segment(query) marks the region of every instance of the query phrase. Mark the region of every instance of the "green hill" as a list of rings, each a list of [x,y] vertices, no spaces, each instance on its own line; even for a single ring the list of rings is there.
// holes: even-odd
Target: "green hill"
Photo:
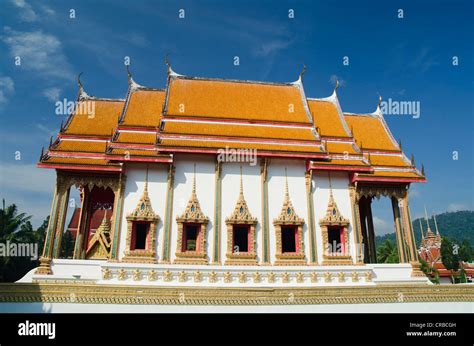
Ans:
[[[466,239],[474,248],[474,211],[460,211],[456,212],[448,212],[436,215],[438,227],[441,236],[449,238],[460,242]],[[412,220],[416,242],[419,247],[421,236],[419,219]],[[395,242],[395,233],[391,233],[381,236],[376,236],[376,244],[378,245],[383,243],[387,238]],[[435,232],[435,228],[434,219],[430,217],[429,221],[432,231]],[[426,234],[427,226],[424,218],[421,218],[422,223],[425,236]]]

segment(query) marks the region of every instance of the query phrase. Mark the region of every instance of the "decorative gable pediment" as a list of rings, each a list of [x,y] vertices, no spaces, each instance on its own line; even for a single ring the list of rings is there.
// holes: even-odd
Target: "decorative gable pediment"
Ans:
[[[107,213],[105,213],[104,217],[100,225],[96,231],[90,242],[90,244],[86,252],[86,259],[105,259],[109,257],[111,241],[110,243],[110,232],[111,226],[110,221],[107,217]]]
[[[127,220],[140,220],[157,222],[160,218],[153,210],[150,199],[148,193],[148,185],[145,181],[145,187],[142,195],[137,206],[134,211],[127,215]]]
[[[304,223],[304,219],[299,217],[296,213],[289,196],[288,186],[288,182],[286,180],[285,189],[285,195],[283,205],[280,213],[278,217],[274,219],[273,224],[282,224],[301,225]]]
[[[188,202],[185,210],[182,215],[176,217],[177,222],[185,222],[204,223],[208,223],[209,220],[207,216],[205,216],[201,209],[199,201],[197,197],[196,190],[194,184],[191,196]]]
[[[252,216],[249,209],[244,196],[243,192],[242,179],[241,180],[240,191],[238,199],[235,207],[231,215],[226,218],[226,224],[257,224],[257,218]]]
[[[331,190],[330,194],[327,210],[325,217],[320,220],[320,225],[327,225],[332,226],[330,225],[339,226],[346,226],[349,224],[349,220],[343,217],[338,208],[333,196],[332,192]]]

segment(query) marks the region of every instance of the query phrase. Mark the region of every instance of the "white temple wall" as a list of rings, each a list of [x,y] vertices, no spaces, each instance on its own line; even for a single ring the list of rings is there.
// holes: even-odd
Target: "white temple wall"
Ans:
[[[209,219],[206,235],[206,248],[209,262],[212,262],[215,187],[215,166],[214,157],[203,155],[190,155],[183,154],[175,156],[175,165],[174,192],[170,240],[170,260],[174,261],[177,244],[177,228],[176,217],[183,213],[191,194],[195,162],[196,164],[196,184],[197,194],[202,210]],[[276,241],[273,221],[279,214],[283,204],[285,180],[285,167],[287,170],[290,198],[298,215],[305,220],[303,231],[305,254],[308,261],[310,254],[310,242],[308,226],[309,221],[307,207],[305,179],[305,161],[298,160],[271,159],[268,168],[268,197],[270,262],[275,263]],[[262,234],[262,193],[260,165],[251,166],[247,164],[224,162],[222,166],[222,181],[220,259],[222,264],[226,261],[227,241],[227,231],[225,220],[232,212],[238,199],[240,184],[240,166],[242,166],[242,172],[244,195],[251,213],[258,221],[256,228],[257,251],[258,261],[261,262],[263,253]],[[126,245],[127,225],[126,216],[135,209],[143,192],[146,172],[146,164],[131,163],[126,166],[126,181],[120,239],[119,259],[123,258]],[[168,166],[164,164],[149,164],[148,189],[153,209],[161,218],[157,228],[157,259],[161,259],[163,244],[163,236],[166,201]],[[327,172],[314,172],[313,177],[313,192],[318,262],[322,263],[323,247],[321,229],[318,221],[325,216],[329,198],[329,181]],[[355,245],[352,224],[352,212],[348,187],[350,178],[346,172],[331,172],[331,179],[334,198],[342,215],[351,221],[348,229],[351,257],[355,257]]]
[[[308,219],[306,195],[305,176],[305,160],[293,160],[271,159],[268,168],[268,200],[270,239],[270,259],[271,263],[275,263],[276,245],[276,237],[275,228],[273,225],[273,221],[280,213],[283,205],[285,184],[285,167],[287,170],[289,194],[297,215],[304,219],[305,223],[303,227],[304,250],[307,261],[309,261],[310,247],[309,249]]]
[[[261,226],[262,219],[261,206],[262,201],[261,186],[260,165],[251,166],[247,163],[228,163],[226,162],[222,164],[222,177],[221,226],[221,246],[220,259],[223,264],[226,260],[227,244],[227,226],[224,221],[233,211],[239,196],[240,182],[240,168],[242,165],[243,193],[249,209],[252,216],[257,218],[258,222],[256,226],[256,249],[258,261],[261,261],[263,252]]]
[[[213,243],[212,239],[213,231],[214,206],[215,184],[215,162],[213,156],[205,155],[191,155],[181,154],[174,157],[175,172],[174,181],[174,187],[173,210],[170,247],[170,260],[173,262],[176,257],[177,243],[177,228],[176,217],[184,212],[191,195],[194,175],[194,164],[196,164],[196,192],[202,211],[209,219],[207,226],[206,239],[206,247],[208,260],[212,261],[212,249]],[[162,236],[157,240],[162,243]],[[161,198],[165,203],[165,195]]]
[[[313,177],[313,194],[317,249],[318,263],[322,263],[323,259],[323,253],[324,249],[321,228],[318,221],[326,215],[330,192],[330,188],[328,172],[314,172]],[[354,261],[355,257],[355,243],[352,225],[352,212],[349,189],[349,174],[342,172],[331,172],[331,183],[333,192],[333,196],[341,214],[350,221],[350,225],[348,227],[350,253]]]
[[[126,249],[127,223],[126,216],[130,213],[135,210],[144,190],[147,164],[137,163],[130,163],[126,165],[126,183],[125,188],[121,227],[119,249],[119,259],[121,260],[124,256],[124,252]],[[166,204],[168,166],[164,164],[148,164],[148,192],[154,212],[159,215],[160,220],[157,226],[157,255],[159,260],[162,253],[162,238]]]

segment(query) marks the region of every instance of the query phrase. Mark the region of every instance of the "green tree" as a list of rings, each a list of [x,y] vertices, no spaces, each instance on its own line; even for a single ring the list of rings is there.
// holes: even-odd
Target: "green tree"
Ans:
[[[5,205],[4,199],[0,211],[0,244],[7,245],[7,243],[38,243],[38,257],[44,242],[45,233],[47,226],[48,219],[46,219],[40,227],[35,231],[30,222],[31,216],[27,216],[26,213],[19,213],[16,205],[12,204],[8,206]],[[38,265],[38,261],[27,257],[22,257],[0,256],[0,281],[15,281],[21,278],[24,274]]]
[[[455,273],[457,273],[460,268],[461,261],[463,260],[462,257],[468,256],[469,249],[461,250],[461,246],[455,243],[448,238],[443,237],[441,245],[441,258],[442,262],[446,269],[450,271],[451,275],[451,279],[454,284],[456,282],[455,277]]]
[[[377,250],[377,263],[397,263],[399,262],[398,251],[395,245],[390,239],[386,239],[385,242],[380,245]]]

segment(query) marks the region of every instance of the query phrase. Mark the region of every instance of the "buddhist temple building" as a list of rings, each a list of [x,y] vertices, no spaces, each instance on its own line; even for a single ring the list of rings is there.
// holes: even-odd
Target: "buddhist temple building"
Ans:
[[[441,250],[442,238],[439,231],[435,214],[433,217],[436,231],[436,235],[431,229],[428,217],[425,208],[425,217],[427,229],[425,234],[423,230],[423,226],[420,219],[421,242],[418,250],[420,258],[425,261],[430,268],[435,269],[430,274],[433,278],[435,275],[439,275],[439,282],[442,283],[452,284],[452,276],[459,276],[460,272],[453,273],[445,267],[442,261],[441,254]],[[474,274],[474,267],[468,263],[461,262],[460,267],[465,271],[466,277],[469,282],[472,282]]]
[[[90,302],[117,302],[116,289],[140,288],[140,294],[128,292],[124,302],[140,303],[139,299],[166,304],[181,304],[179,293],[184,291],[190,304],[288,304],[288,289],[302,289],[295,299],[299,303],[335,302],[338,298],[321,295],[308,296],[309,288],[349,288],[346,302],[398,302],[401,287],[425,289],[432,284],[419,268],[419,254],[414,238],[409,205],[410,184],[426,182],[425,174],[404,153],[386,123],[379,102],[373,113],[357,114],[342,111],[336,86],[331,96],[320,98],[309,97],[305,91],[302,73],[295,82],[278,83],[194,77],[178,74],[168,65],[166,85],[159,87],[147,87],[137,84],[129,72],[127,93],[123,99],[108,99],[88,95],[80,81],[76,109],[61,126],[58,135],[40,155],[38,168],[55,170],[57,177],[46,239],[39,266],[23,277],[18,283],[36,283],[50,288],[60,284],[74,291],[75,299]],[[400,264],[376,263],[375,231],[371,205],[374,198],[390,199]],[[73,231],[74,250],[70,258],[61,258],[64,234]],[[68,209],[72,189],[80,194],[80,205]],[[153,298],[145,296],[148,289],[164,290]],[[425,291],[412,299],[432,299]],[[260,289],[275,291],[264,299]],[[89,289],[92,284],[92,293],[79,293],[78,288]],[[237,291],[224,297],[228,289]],[[387,291],[372,291],[384,286]]]

